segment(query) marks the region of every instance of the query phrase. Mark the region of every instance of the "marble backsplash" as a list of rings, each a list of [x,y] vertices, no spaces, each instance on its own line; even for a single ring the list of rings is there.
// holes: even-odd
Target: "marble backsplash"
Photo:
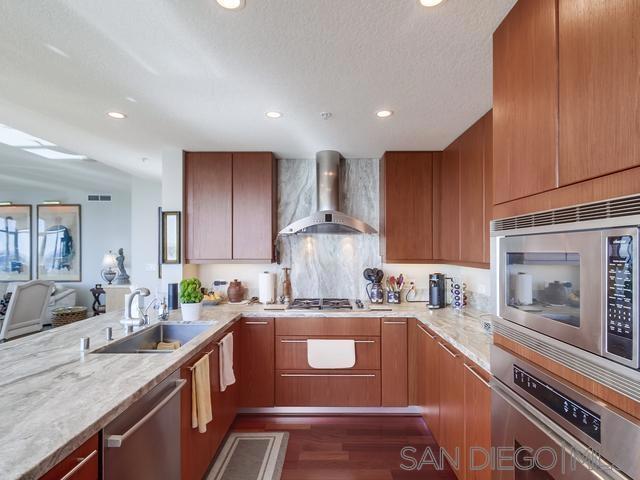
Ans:
[[[293,297],[338,297],[363,298],[366,281],[361,274],[366,267],[381,267],[378,235],[295,235],[283,237],[280,242],[281,267],[290,267]],[[316,209],[316,175],[315,160],[284,159],[279,162],[278,229],[283,228],[293,221],[313,213]],[[366,222],[379,229],[378,189],[378,159],[345,159],[342,166],[340,183],[341,187],[340,210]]]

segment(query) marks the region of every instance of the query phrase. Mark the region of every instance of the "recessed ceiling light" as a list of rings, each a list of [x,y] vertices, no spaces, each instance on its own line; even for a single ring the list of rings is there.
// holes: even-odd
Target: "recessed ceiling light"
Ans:
[[[386,118],[391,116],[392,114],[393,116],[393,111],[389,110],[381,110],[376,112],[377,117],[382,118]]]
[[[42,202],[42,204],[47,205],[60,205],[61,203],[61,201],[57,200],[46,200]]]
[[[282,117],[282,113],[281,112],[273,111],[268,111],[270,112],[266,112],[265,114],[268,118],[275,119]]]
[[[134,98],[130,96],[125,97],[126,100],[133,103],[137,103],[137,100]]]
[[[419,0],[421,5],[427,7],[433,7],[438,5],[444,1],[442,0]]]
[[[85,155],[72,154],[55,150],[44,148],[23,148],[23,150],[48,159],[61,160],[83,160],[87,158]]]
[[[123,119],[127,118],[127,115],[123,113],[114,111],[112,111],[107,113],[108,116],[115,119]]]
[[[0,206],[11,206],[13,203],[10,201],[0,201]]]
[[[217,3],[224,8],[232,10],[240,9],[244,7],[245,5],[245,0],[217,0]]]

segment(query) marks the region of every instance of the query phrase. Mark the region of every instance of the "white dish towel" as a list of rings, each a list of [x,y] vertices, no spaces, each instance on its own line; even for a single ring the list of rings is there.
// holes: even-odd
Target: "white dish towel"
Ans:
[[[347,339],[332,340],[328,339],[307,339],[307,358],[309,366],[316,369],[342,369],[353,368],[356,362],[355,341]]]
[[[233,369],[233,352],[234,348],[233,343],[233,333],[231,332],[220,341],[219,348],[220,390],[221,392],[225,391],[227,387],[235,383],[236,380]]]

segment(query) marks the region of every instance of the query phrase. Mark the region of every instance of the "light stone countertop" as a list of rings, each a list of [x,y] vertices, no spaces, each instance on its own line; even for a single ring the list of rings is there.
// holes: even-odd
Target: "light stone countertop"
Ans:
[[[28,479],[38,478],[107,424],[196,353],[232,322],[241,317],[308,317],[312,316],[416,318],[454,346],[484,369],[489,370],[489,353],[492,337],[483,330],[481,317],[486,315],[470,309],[461,313],[448,309],[428,311],[424,303],[392,306],[390,311],[361,310],[335,311],[266,310],[262,305],[243,306],[225,305],[204,308],[201,323],[209,323],[211,327],[174,352],[167,354],[96,354],[80,352],[80,337],[91,337],[91,351],[106,345],[104,329],[112,326],[115,341],[125,335],[119,321],[123,312],[110,313],[8,342],[0,345],[0,453],[0,477],[4,480],[21,478]],[[170,321],[181,321],[180,311],[171,312]]]

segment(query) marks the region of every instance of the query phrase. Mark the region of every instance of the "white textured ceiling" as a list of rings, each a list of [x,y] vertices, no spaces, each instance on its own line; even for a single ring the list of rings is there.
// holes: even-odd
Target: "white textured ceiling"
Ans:
[[[239,150],[274,150],[279,156],[310,158],[317,149],[338,149],[346,156],[376,157],[388,149],[442,149],[491,107],[491,34],[516,0],[447,0],[436,8],[422,8],[416,0],[247,0],[243,11],[225,11],[213,0],[8,0],[0,2],[0,121],[72,150],[137,174],[157,175],[160,171],[160,156],[163,148]],[[130,118],[119,122],[104,116],[110,109],[126,112]],[[375,110],[388,107],[396,113],[386,121],[374,117]],[[284,112],[280,120],[268,120],[263,114],[270,109]],[[320,119],[322,110],[334,113],[329,121]]]
[[[130,191],[134,177],[122,171],[92,160],[60,160],[56,161],[43,158],[10,146],[0,144],[0,201],[13,200],[8,192],[21,191],[58,192],[62,191],[96,193],[111,193],[115,191]]]

